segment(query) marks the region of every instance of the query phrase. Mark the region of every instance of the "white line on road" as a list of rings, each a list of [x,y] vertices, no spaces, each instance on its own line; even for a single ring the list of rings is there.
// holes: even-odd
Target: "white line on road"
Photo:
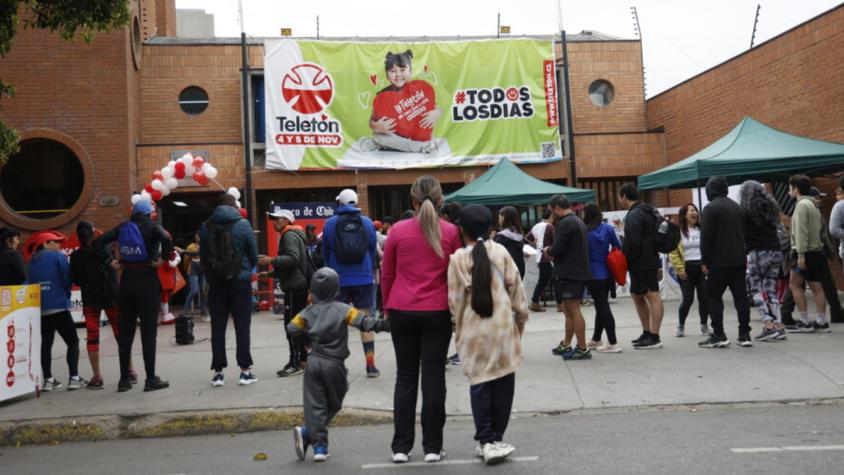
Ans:
[[[361,466],[362,470],[385,468],[417,467],[421,466],[452,465],[460,465],[478,463],[482,463],[482,459],[478,458],[471,459],[462,459],[444,460],[434,463],[430,463],[422,461],[403,463],[385,463],[365,464]],[[506,460],[512,462],[530,462],[538,460],[539,456],[525,456],[523,457],[511,457]]]
[[[737,454],[758,453],[780,452],[787,451],[835,451],[844,450],[844,445],[824,445],[822,446],[796,446],[774,447],[739,448],[731,448],[730,451]]]

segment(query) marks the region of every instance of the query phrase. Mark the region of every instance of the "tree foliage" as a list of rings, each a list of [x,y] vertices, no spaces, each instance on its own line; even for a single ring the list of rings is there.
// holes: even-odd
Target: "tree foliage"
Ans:
[[[0,57],[4,57],[11,49],[20,24],[27,28],[46,29],[58,33],[64,40],[72,40],[78,36],[85,41],[91,41],[96,32],[103,32],[122,27],[128,24],[130,19],[129,0],[0,0]],[[0,166],[6,163],[10,157],[19,151],[19,136],[16,130],[10,127],[0,117]],[[0,77],[0,105],[3,97],[13,97],[15,92],[13,85],[6,83]]]

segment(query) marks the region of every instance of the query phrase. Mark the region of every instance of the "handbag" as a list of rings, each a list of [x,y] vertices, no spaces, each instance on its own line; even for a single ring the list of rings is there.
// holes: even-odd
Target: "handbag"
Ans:
[[[614,249],[608,254],[607,261],[607,265],[613,278],[617,284],[622,286],[626,284],[626,278],[628,270],[628,265],[626,257],[619,249]]]

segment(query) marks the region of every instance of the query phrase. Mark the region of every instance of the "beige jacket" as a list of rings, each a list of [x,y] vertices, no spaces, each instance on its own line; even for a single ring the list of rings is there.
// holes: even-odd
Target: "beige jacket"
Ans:
[[[483,319],[471,308],[472,261],[472,246],[459,250],[451,256],[448,271],[448,296],[449,306],[455,325],[455,339],[463,370],[471,385],[491,381],[515,372],[521,365],[522,358],[521,335],[528,317],[527,300],[518,269],[506,249],[500,244],[488,240],[484,242],[493,267],[492,287],[493,305],[493,316]]]

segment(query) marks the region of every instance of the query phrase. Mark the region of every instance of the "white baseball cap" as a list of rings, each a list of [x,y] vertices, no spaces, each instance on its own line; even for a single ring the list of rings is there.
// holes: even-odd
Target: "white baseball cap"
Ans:
[[[353,204],[357,204],[358,199],[358,195],[354,190],[350,189],[343,189],[340,193],[335,199],[342,205]]]
[[[281,206],[277,205],[273,205],[271,211],[268,212],[268,215],[273,218],[284,218],[288,220],[291,224],[295,222],[295,217],[292,211],[285,209],[281,208]]]

